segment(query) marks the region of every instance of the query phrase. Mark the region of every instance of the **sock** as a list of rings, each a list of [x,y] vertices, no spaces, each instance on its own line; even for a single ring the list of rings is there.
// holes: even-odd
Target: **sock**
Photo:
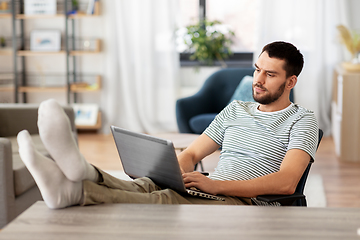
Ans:
[[[98,174],[94,167],[89,164],[81,154],[71,131],[71,127],[69,119],[63,109],[54,99],[44,101],[40,104],[38,112],[38,125],[40,137],[43,143],[50,154],[64,174],[69,180],[74,181],[88,180],[96,182],[98,178]]]
[[[19,146],[19,154],[24,163],[32,175],[40,190],[42,196],[47,206],[53,209],[62,208],[74,205],[79,204],[82,196],[82,182],[74,182],[67,179],[55,162],[39,153],[35,148],[30,135],[26,129],[18,133],[17,139]]]

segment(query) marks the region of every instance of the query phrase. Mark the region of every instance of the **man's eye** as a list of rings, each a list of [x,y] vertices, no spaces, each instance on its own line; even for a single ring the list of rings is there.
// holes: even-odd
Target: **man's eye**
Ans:
[[[270,77],[273,77],[275,75],[271,74],[266,74]]]

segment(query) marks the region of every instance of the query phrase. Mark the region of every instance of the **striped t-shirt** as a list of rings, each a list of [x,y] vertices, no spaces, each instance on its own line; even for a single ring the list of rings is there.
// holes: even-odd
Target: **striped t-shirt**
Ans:
[[[285,109],[274,112],[263,112],[258,110],[259,103],[249,102],[244,102],[235,100],[220,112],[209,126],[204,132],[209,137],[222,147],[219,161],[214,173],[209,177],[214,180],[247,180],[273,173],[279,171],[283,159],[287,151],[291,149],[300,149],[306,152],[314,159],[318,140],[318,124],[313,112],[306,109],[293,103]]]

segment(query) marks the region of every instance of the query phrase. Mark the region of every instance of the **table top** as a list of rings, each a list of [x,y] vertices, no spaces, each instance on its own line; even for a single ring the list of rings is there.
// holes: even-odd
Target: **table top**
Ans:
[[[360,239],[358,233],[360,226],[360,208],[317,208],[283,207],[231,206],[199,205],[160,205],[138,204],[107,204],[83,207],[74,207],[58,210],[52,210],[47,208],[44,202],[37,202],[3,229],[0,233],[0,239],[34,239],[38,240],[45,239],[84,239],[88,240],[93,239],[192,239],[297,239]]]
[[[198,134],[182,133],[163,133],[161,134],[155,134],[154,136],[168,140],[172,141],[175,149],[183,151],[181,150],[183,150],[189,146],[193,141],[199,137],[199,135]]]

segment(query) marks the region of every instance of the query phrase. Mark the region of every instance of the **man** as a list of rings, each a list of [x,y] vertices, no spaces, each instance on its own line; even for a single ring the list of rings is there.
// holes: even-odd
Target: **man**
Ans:
[[[53,100],[44,101],[39,108],[38,128],[40,136],[45,146],[55,161],[49,159],[41,155],[34,149],[30,136],[26,130],[18,134],[19,151],[22,159],[37,183],[47,206],[51,208],[61,208],[79,204],[84,205],[106,203],[149,203],[172,204],[229,204],[238,205],[251,204],[251,198],[264,194],[292,194],[309,162],[315,156],[318,134],[317,120],[312,112],[290,102],[289,97],[290,91],[295,85],[303,66],[303,55],[291,44],[283,42],[275,42],[265,46],[255,65],[253,88],[253,96],[256,103],[234,101],[224,108],[205,131],[183,152],[178,157],[186,187],[195,187],[207,193],[224,196],[225,201],[217,201],[181,195],[170,189],[161,189],[148,178],[142,178],[127,182],[112,177],[88,163],[80,153],[71,134],[69,122],[61,107]],[[219,162],[214,174],[208,177],[193,171],[194,165],[206,156],[217,150],[221,145],[222,149]]]

